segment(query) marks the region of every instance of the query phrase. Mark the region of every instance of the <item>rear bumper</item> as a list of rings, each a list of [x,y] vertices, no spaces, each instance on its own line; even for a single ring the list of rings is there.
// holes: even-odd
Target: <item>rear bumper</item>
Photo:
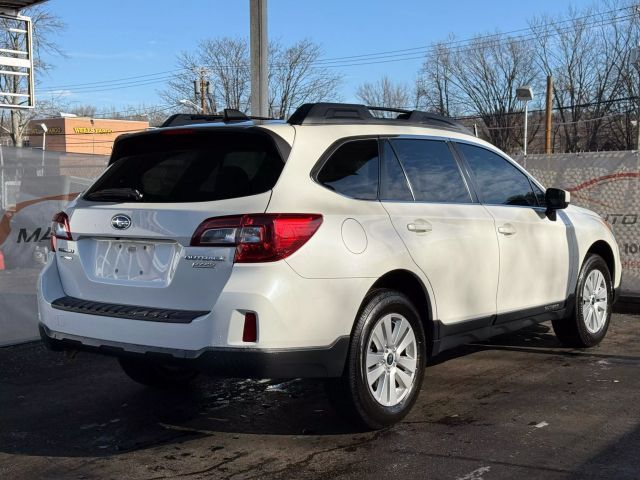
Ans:
[[[201,352],[207,349],[226,349],[270,351],[290,351],[324,349],[334,344],[340,337],[349,336],[360,304],[371,284],[371,279],[352,278],[342,279],[306,279],[299,276],[284,262],[234,266],[231,276],[209,311],[168,310],[150,305],[139,307],[128,305],[135,291],[119,305],[99,302],[99,298],[83,298],[70,299],[63,287],[55,261],[50,261],[41,273],[38,285],[38,300],[39,322],[51,330],[69,338],[85,338],[98,340],[104,345],[112,344],[141,346],[145,351],[168,350],[175,352]],[[256,342],[243,342],[243,332],[246,312],[256,312],[258,325],[258,338]],[[164,295],[163,289],[158,289],[158,296]]]
[[[312,378],[337,377],[342,374],[349,346],[349,336],[339,337],[332,345],[321,348],[274,349],[236,348],[227,348],[209,347],[196,351],[152,347],[93,339],[53,331],[41,323],[38,328],[43,342],[50,350],[61,351],[88,351],[118,357],[133,357],[163,363],[183,365],[217,376],[247,378]]]

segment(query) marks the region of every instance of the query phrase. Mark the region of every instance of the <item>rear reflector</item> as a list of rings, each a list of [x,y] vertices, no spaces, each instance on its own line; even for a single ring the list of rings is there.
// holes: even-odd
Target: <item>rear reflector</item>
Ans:
[[[191,246],[236,246],[235,263],[273,262],[288,257],[306,243],[315,233],[322,223],[322,216],[318,214],[252,214],[238,216],[218,217],[205,220],[197,229],[192,238]]]
[[[56,252],[57,244],[56,239],[72,240],[72,237],[70,229],[69,219],[66,213],[60,212],[53,216],[50,236],[51,244],[51,250]]]
[[[257,342],[257,318],[256,313],[252,312],[245,313],[243,335],[242,342]]]

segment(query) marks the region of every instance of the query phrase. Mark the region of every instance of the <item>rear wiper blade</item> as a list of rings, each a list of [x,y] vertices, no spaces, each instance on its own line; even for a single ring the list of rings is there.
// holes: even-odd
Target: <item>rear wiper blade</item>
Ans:
[[[138,189],[126,187],[124,188],[107,188],[88,193],[84,198],[88,200],[129,200],[140,201],[143,199],[143,195]]]

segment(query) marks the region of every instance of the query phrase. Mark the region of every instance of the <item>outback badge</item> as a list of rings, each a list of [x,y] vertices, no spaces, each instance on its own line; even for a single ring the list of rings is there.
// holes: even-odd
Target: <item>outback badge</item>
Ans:
[[[216,268],[216,262],[224,262],[226,257],[218,256],[192,255],[186,255],[184,260],[192,261],[192,268]]]

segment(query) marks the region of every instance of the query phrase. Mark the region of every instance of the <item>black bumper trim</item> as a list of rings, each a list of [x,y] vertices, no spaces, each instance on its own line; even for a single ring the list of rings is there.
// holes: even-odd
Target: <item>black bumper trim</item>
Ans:
[[[71,312],[88,314],[102,316],[159,322],[172,323],[189,323],[196,318],[211,313],[207,311],[175,310],[173,309],[165,309],[150,307],[115,304],[84,300],[72,297],[66,296],[54,300],[51,305],[55,309]]]
[[[149,347],[123,343],[108,342],[54,332],[44,325],[40,324],[39,329],[43,343],[51,350],[60,351],[87,351],[111,356],[137,358],[162,363],[188,366],[215,376],[242,378],[311,378],[338,377],[342,375],[349,347],[349,336],[339,337],[331,346],[316,348],[293,349],[218,348],[213,347],[195,351]]]

